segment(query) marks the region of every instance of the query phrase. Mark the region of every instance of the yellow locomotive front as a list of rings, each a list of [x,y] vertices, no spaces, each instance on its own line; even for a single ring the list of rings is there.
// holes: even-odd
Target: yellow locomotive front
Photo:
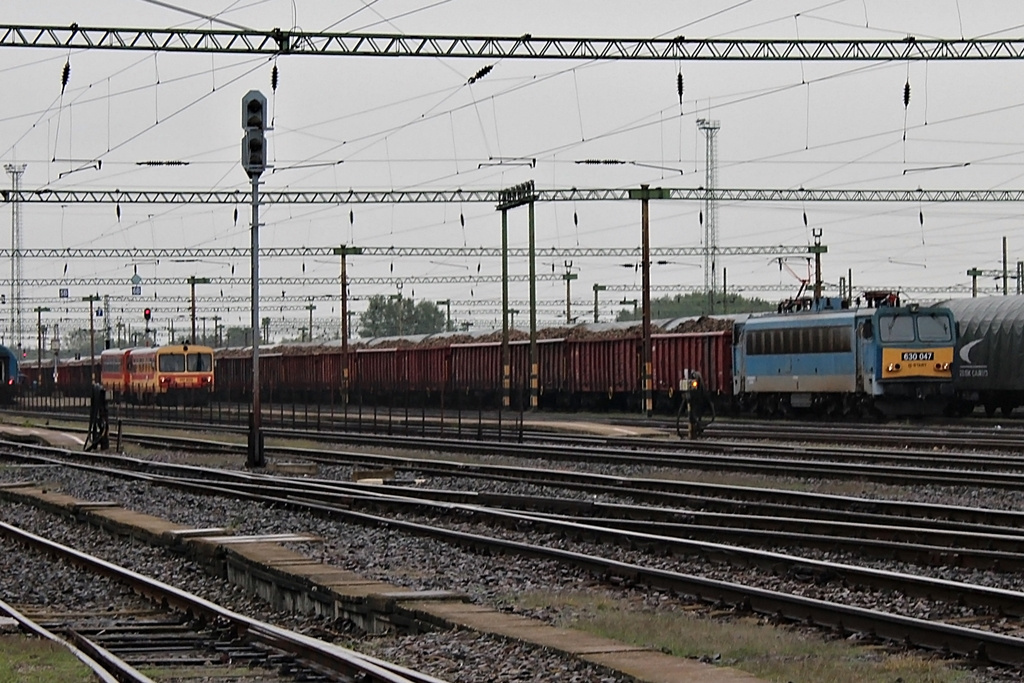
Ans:
[[[203,405],[208,402],[215,385],[213,348],[205,346],[183,344],[179,345],[167,345],[155,348],[132,350],[129,356],[129,380],[133,397],[138,402],[166,405]]]
[[[951,381],[955,338],[952,314],[946,309],[923,309],[912,305],[903,310],[881,310],[876,317],[881,355],[880,380],[929,379]]]

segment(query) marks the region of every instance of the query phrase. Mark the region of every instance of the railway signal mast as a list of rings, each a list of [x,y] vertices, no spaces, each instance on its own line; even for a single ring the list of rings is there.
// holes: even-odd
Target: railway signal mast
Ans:
[[[252,407],[248,442],[247,467],[265,467],[265,462],[261,424],[261,412],[259,366],[260,327],[259,308],[259,271],[258,267],[259,247],[258,231],[259,225],[259,180],[267,165],[266,140],[267,100],[260,91],[250,90],[242,99],[242,125],[244,133],[241,151],[241,164],[251,180],[251,287],[252,309],[251,325],[252,341]]]

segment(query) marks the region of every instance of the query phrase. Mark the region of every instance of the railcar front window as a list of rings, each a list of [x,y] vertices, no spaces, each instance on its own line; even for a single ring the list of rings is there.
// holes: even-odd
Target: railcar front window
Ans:
[[[192,372],[208,372],[212,370],[213,364],[212,355],[207,353],[192,353],[187,355],[186,359],[187,365],[187,371]]]
[[[162,372],[183,372],[185,369],[185,358],[184,354],[164,354],[159,356],[159,370]]]
[[[952,342],[952,329],[949,318],[945,316],[929,315],[922,315],[917,319],[918,331],[918,336],[921,342]]]
[[[915,339],[913,318],[909,316],[897,316],[890,315],[879,317],[879,331],[881,342],[913,342]]]

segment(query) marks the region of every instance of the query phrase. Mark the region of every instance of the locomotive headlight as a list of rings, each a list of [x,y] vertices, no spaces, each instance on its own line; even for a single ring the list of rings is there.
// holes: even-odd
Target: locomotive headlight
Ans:
[[[886,369],[890,372],[897,372],[901,369],[901,365],[898,363],[890,363]]]

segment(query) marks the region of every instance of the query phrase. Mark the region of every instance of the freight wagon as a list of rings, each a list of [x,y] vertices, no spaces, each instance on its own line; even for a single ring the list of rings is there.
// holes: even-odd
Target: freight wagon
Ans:
[[[369,345],[351,345],[348,354],[350,402],[385,405],[469,405],[496,409],[502,402],[502,345],[491,336],[486,340],[467,340],[446,335],[419,337],[415,345],[410,338],[373,340]],[[546,409],[639,409],[642,342],[635,329],[602,327],[599,337],[573,336],[537,340],[539,407]],[[708,332],[654,334],[652,338],[653,375],[656,404],[662,410],[676,410],[679,402],[678,389],[684,368],[700,370],[713,394],[728,402],[732,393],[732,322],[727,320]],[[303,401],[340,402],[342,355],[338,343],[267,346],[260,354],[261,395],[270,401]],[[251,349],[228,349],[217,353],[217,396],[237,401],[249,397],[251,378]],[[511,407],[515,409],[529,406],[530,370],[530,345],[526,339],[513,339],[509,345]]]
[[[868,297],[869,306],[849,309],[846,302],[827,298],[819,302],[820,310],[656,321],[651,341],[652,381],[655,410],[674,413],[684,402],[679,386],[688,371],[698,371],[719,413],[746,411],[770,415],[797,413],[914,415],[947,409],[952,396],[952,368],[955,327],[950,310],[940,307],[900,306],[896,296]],[[349,371],[348,399],[351,403],[400,407],[447,405],[474,408],[497,408],[503,403],[502,348],[494,333],[484,336],[442,334],[379,340],[351,345],[345,357],[339,343],[267,345],[260,353],[261,396],[268,402],[313,402],[337,404],[342,400],[344,370]],[[643,402],[641,389],[643,342],[635,323],[630,328],[623,325],[582,326],[537,342],[537,387],[540,408],[638,411]],[[244,401],[251,396],[251,348],[218,350],[216,397]],[[509,343],[509,393],[513,410],[530,405],[530,345],[520,334]],[[1024,400],[1022,385],[1017,400]]]
[[[945,301],[943,305],[953,311],[960,331],[954,359],[953,384],[957,394],[957,413],[968,414],[979,404],[990,417],[998,410],[1008,417],[1015,408],[1024,404],[1024,296],[998,296]]]
[[[99,367],[99,356],[95,360],[95,364],[86,357],[79,359],[42,359],[41,366],[38,360],[24,361],[20,367],[22,382],[19,391],[40,395],[51,395],[71,397],[88,397],[91,393],[91,388],[98,375]]]

